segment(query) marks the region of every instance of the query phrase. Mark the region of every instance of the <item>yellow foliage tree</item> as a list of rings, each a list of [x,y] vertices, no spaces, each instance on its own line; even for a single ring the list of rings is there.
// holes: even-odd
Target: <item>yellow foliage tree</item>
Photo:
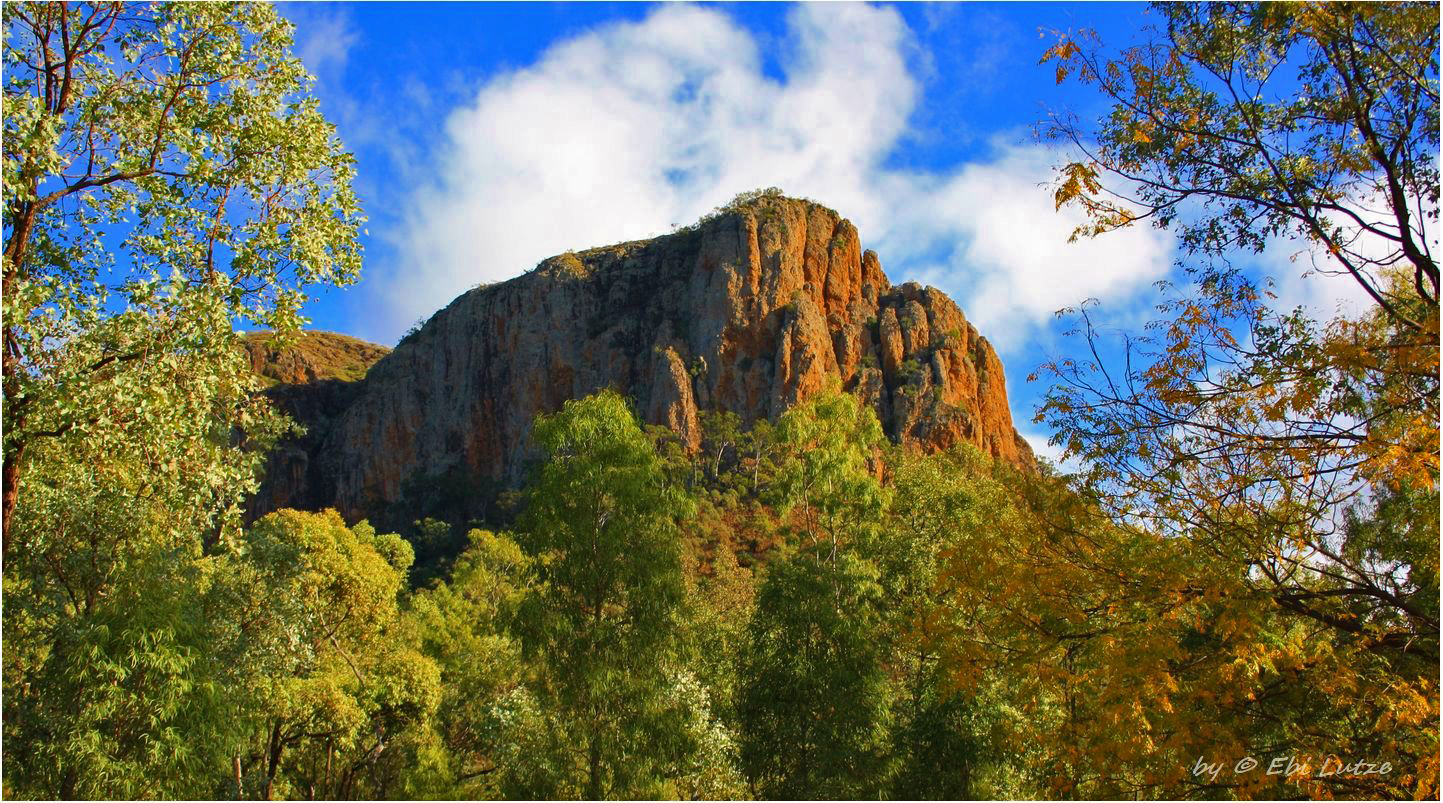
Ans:
[[[1194,795],[1202,785],[1244,796],[1428,796],[1438,790],[1438,266],[1429,244],[1438,212],[1437,9],[1408,4],[1362,6],[1342,4],[1162,5],[1163,37],[1108,59],[1094,37],[1066,37],[1043,57],[1101,91],[1115,105],[1093,131],[1069,116],[1056,116],[1048,132],[1085,150],[1086,159],[1063,168],[1056,201],[1081,205],[1091,218],[1078,234],[1094,235],[1143,219],[1178,229],[1194,289],[1169,293],[1147,333],[1115,343],[1100,336],[1087,305],[1074,311],[1087,358],[1050,361],[1041,371],[1056,381],[1038,415],[1087,467],[1083,488],[1111,524],[1093,531],[1029,502],[1031,521],[1007,532],[1021,568],[959,560],[949,581],[958,590],[1033,575],[1032,586],[1000,589],[1013,621],[1002,632],[1029,634],[1033,651],[1057,650],[1066,739],[1052,765],[1061,792]],[[1270,295],[1230,267],[1230,254],[1276,247],[1285,239],[1312,251],[1320,269],[1349,274],[1375,302],[1364,316],[1318,324],[1301,311],[1275,311]],[[1267,773],[1277,755],[1291,759],[1294,772]],[[1262,764],[1251,772],[1232,771],[1249,755]]]

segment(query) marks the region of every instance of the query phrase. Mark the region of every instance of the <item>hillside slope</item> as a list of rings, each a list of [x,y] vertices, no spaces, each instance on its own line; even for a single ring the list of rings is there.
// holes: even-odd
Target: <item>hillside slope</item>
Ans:
[[[372,365],[389,353],[390,349],[343,334],[321,331],[299,332],[286,349],[276,348],[274,334],[265,330],[244,334],[243,345],[254,372],[272,384],[297,384],[327,379],[354,381],[362,379]]]
[[[391,349],[342,334],[320,331],[295,333],[286,348],[277,348],[274,333],[261,331],[244,334],[241,344],[253,370],[266,385],[265,394],[281,409],[305,427],[305,432],[278,445],[268,457],[265,478],[259,493],[248,502],[248,515],[252,518],[282,507],[318,509],[331,505],[326,490],[332,486],[311,457],[320,451],[337,416],[357,398],[363,380],[372,365],[389,353]]]

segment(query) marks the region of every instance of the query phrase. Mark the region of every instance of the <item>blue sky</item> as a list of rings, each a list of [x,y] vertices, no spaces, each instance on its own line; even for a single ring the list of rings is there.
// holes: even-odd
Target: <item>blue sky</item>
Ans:
[[[1094,92],[1071,82],[1058,86],[1050,66],[1037,64],[1055,30],[1095,29],[1111,47],[1136,41],[1153,18],[1143,5],[1126,3],[806,4],[629,4],[307,3],[280,6],[297,27],[296,50],[317,78],[315,92],[358,162],[358,190],[369,219],[363,279],[350,289],[325,291],[305,310],[315,326],[387,344],[469,287],[518,275],[553,253],[666,233],[748,189],[771,185],[825,203],[852,219],[894,283],[917,280],[947,291],[1003,356],[1016,424],[1039,447],[1047,437],[1029,421],[1043,388],[1024,379],[1044,359],[1067,349],[1054,310],[1098,297],[1103,318],[1123,327],[1140,325],[1157,299],[1152,284],[1173,272],[1172,235],[1143,227],[1076,244],[1066,243],[1076,218],[1054,212],[1047,181],[1066,155],[1036,141],[1031,128],[1053,111],[1095,117],[1105,109]],[[1295,283],[1292,301],[1332,301]]]

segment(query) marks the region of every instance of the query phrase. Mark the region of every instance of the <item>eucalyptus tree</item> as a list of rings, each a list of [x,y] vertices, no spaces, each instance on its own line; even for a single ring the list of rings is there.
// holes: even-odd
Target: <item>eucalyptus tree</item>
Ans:
[[[291,50],[291,26],[270,5],[246,3],[46,3],[9,4],[4,8],[3,393],[5,410],[3,512],[5,558],[25,546],[9,525],[25,489],[27,458],[38,443],[114,437],[119,447],[154,453],[154,470],[169,474],[179,467],[169,457],[196,446],[190,412],[153,397],[155,373],[182,362],[210,366],[186,376],[190,396],[214,395],[219,432],[258,414],[229,368],[232,319],[285,331],[297,327],[308,285],[350,283],[359,272],[361,215],[351,185],[353,162],[308,91],[311,79]],[[226,499],[191,500],[208,510],[227,509],[253,467],[218,459],[213,484],[226,487]]]
[[[767,565],[757,596],[739,682],[738,705],[743,766],[756,791],[766,797],[869,797],[881,794],[886,777],[889,712],[883,589],[875,552],[886,496],[870,465],[882,442],[882,431],[874,413],[855,398],[832,388],[787,411],[777,424],[777,445],[781,456],[775,488],[784,520],[792,522],[782,552]]]
[[[243,729],[230,762],[233,785],[222,789],[241,798],[389,798],[399,792],[406,767],[402,745],[427,729],[441,699],[440,669],[409,635],[399,607],[413,555],[410,545],[396,535],[379,535],[365,522],[349,528],[335,511],[314,513],[283,509],[256,522],[208,567],[212,579],[205,597],[212,636],[209,651],[226,662],[220,677],[235,702],[230,714]]]
[[[526,654],[546,667],[537,682],[537,696],[575,746],[572,761],[561,761],[542,789],[526,781],[532,795],[580,794],[590,799],[658,793],[670,767],[694,749],[671,691],[676,682],[684,592],[678,523],[690,502],[668,483],[655,450],[624,399],[610,390],[566,403],[557,414],[537,418],[532,437],[546,459],[529,490],[517,538],[535,562],[538,582],[521,606],[519,629]]]
[[[527,723],[509,715],[526,696],[521,647],[511,628],[518,608],[528,591],[533,567],[518,545],[507,535],[472,529],[468,535],[470,545],[457,559],[448,578],[414,593],[404,617],[409,636],[441,669],[441,703],[432,724],[433,738],[413,744],[405,792],[410,797],[469,799],[500,798],[501,784],[528,756],[522,754],[537,734],[523,732]]]
[[[292,28],[270,5],[242,3],[7,3],[3,9],[3,228],[3,490],[5,789],[43,796],[210,796],[201,768],[231,731],[210,650],[212,632],[201,602],[207,581],[202,555],[239,536],[243,499],[253,489],[264,449],[282,429],[236,348],[236,322],[294,330],[308,286],[351,282],[359,272],[361,216],[351,186],[353,163],[308,92],[310,79],[290,50]]]

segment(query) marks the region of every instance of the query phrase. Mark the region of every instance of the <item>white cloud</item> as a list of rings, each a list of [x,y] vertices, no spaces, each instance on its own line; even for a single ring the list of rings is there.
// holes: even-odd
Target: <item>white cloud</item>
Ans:
[[[852,219],[893,280],[924,279],[950,292],[1002,352],[1022,347],[1055,309],[1091,296],[1123,298],[1168,271],[1171,238],[1145,228],[1071,246],[1066,240],[1076,220],[1055,213],[1045,185],[1057,156],[1036,147],[995,143],[988,160],[934,172],[888,169],[885,158],[904,139],[921,91],[911,33],[896,10],[849,4],[803,4],[790,11],[779,80],[764,74],[758,40],[719,10],[666,5],[639,22],[609,25],[553,46],[529,67],[497,75],[451,116],[435,165],[435,179],[400,201],[408,211],[401,225],[384,235],[396,256],[373,267],[375,292],[390,318],[369,317],[370,335],[386,340],[472,285],[517,275],[552,253],[659,234],[692,220],[740,191],[772,185],[826,203]]]
[[[1168,274],[1173,237],[1146,225],[1103,236],[1068,242],[1073,230],[1083,219],[1073,210],[1056,211],[1048,184],[1054,166],[1065,156],[1039,146],[993,145],[993,160],[966,165],[948,178],[927,188],[919,203],[900,219],[900,231],[890,232],[882,241],[908,262],[907,242],[933,242],[951,246],[950,259],[933,272],[942,288],[955,292],[964,305],[964,312],[1005,352],[1022,344],[1022,336],[1044,326],[1056,310],[1088,298],[1125,299],[1138,289]]]
[[[1276,238],[1271,240],[1258,261],[1260,268],[1273,279],[1278,306],[1289,310],[1302,305],[1316,317],[1326,320],[1335,316],[1356,317],[1372,308],[1375,302],[1362,285],[1339,261],[1317,242]],[[1348,193],[1341,202],[1372,229],[1348,224],[1348,217],[1340,215],[1342,235],[1352,262],[1359,267],[1372,284],[1382,289],[1385,281],[1380,274],[1397,269],[1411,275],[1412,268],[1396,240],[1400,228],[1382,191]],[[1426,201],[1412,196],[1409,208],[1415,211],[1410,226],[1415,242],[1422,243],[1429,253],[1441,252],[1437,229],[1427,230]]]
[[[321,81],[334,82],[345,68],[351,50],[359,41],[359,35],[349,14],[344,8],[325,4],[285,3],[281,8],[284,15],[296,25],[295,45],[294,50],[308,70]]]

